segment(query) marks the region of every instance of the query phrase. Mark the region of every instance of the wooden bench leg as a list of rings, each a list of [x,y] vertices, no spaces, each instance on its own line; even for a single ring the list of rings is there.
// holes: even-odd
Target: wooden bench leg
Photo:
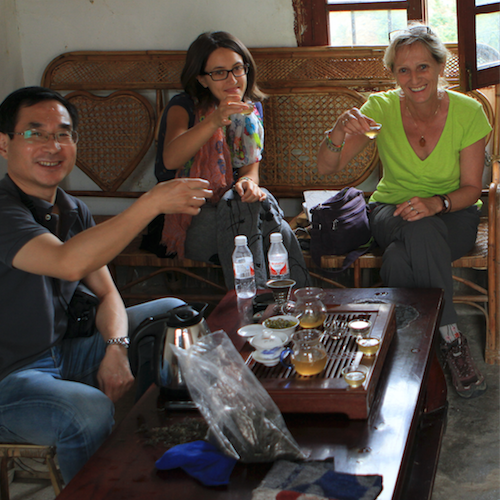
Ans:
[[[51,482],[56,496],[58,496],[63,489],[64,485],[61,474],[55,463],[53,456],[48,455],[46,458],[46,461]]]
[[[8,467],[9,457],[3,456],[0,463],[0,496],[1,500],[10,500],[9,487]]]

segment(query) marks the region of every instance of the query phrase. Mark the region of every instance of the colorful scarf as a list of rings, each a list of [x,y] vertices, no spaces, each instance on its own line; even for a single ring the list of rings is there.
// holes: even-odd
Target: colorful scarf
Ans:
[[[261,160],[263,143],[263,132],[262,119],[255,108],[253,113],[243,119],[241,115],[231,115],[231,124],[227,128],[227,139],[226,135],[226,127],[221,127],[196,154],[192,159],[176,172],[176,178],[186,177],[201,178],[208,180],[214,196],[207,201],[216,205],[225,193],[234,184],[233,168],[239,168]],[[191,223],[192,216],[185,214],[173,214],[165,217],[162,235],[161,244],[165,245],[169,254],[177,253],[179,258],[184,258],[186,233]],[[215,110],[215,106],[205,112],[198,110],[195,117],[195,124],[199,123]]]

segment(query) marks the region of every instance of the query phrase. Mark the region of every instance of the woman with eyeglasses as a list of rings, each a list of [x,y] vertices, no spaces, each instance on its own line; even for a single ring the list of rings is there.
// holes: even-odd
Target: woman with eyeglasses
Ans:
[[[383,176],[370,200],[370,222],[374,238],[384,251],[381,275],[386,286],[396,287],[443,288],[445,299],[440,331],[442,337],[441,350],[451,372],[454,385],[459,395],[465,397],[479,396],[486,388],[484,378],[472,360],[466,339],[457,328],[457,315],[453,305],[453,287],[451,263],[471,250],[475,243],[478,224],[486,137],[491,128],[480,103],[465,95],[444,89],[442,80],[448,53],[443,43],[428,26],[414,25],[393,34],[384,56],[385,66],[393,73],[398,89],[372,94],[360,110],[353,108],[341,114],[321,145],[318,155],[318,169],[321,174],[331,174],[341,169],[370,142],[370,135],[379,132],[376,140],[383,169]]]
[[[171,98],[162,116],[159,129],[155,173],[159,182],[178,177],[199,177],[209,180],[214,195],[203,207],[198,216],[175,215],[156,222],[163,225],[159,253],[174,254],[196,260],[221,264],[227,288],[234,288],[232,257],[235,235],[246,234],[254,259],[256,284],[264,288],[267,280],[266,256],[271,232],[281,232],[289,254],[290,274],[300,287],[309,284],[309,277],[298,242],[286,221],[277,202],[269,192],[259,186],[259,165],[262,155],[264,141],[263,114],[260,102],[265,96],[256,85],[256,67],[250,52],[237,38],[226,32],[202,33],[189,47],[181,77],[184,92]],[[153,228],[150,242],[143,241],[144,248],[153,249],[155,236]]]

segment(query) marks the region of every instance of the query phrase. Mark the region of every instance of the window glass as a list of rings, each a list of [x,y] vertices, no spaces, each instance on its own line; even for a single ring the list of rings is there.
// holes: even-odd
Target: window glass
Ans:
[[[500,12],[493,12],[486,14],[478,14],[476,17],[476,31],[477,53],[477,63],[478,69],[487,68],[493,64],[497,66],[500,62]]]
[[[330,12],[329,22],[330,26],[330,44],[333,46],[349,46],[363,45],[367,46],[374,45],[386,45],[388,42],[388,33],[398,29],[404,29],[407,25],[406,14],[406,10],[387,10],[385,11],[376,10],[372,11],[354,11],[348,12],[342,11],[334,12]]]
[[[429,24],[438,35],[443,42],[448,43],[457,43],[458,38],[457,29],[456,0],[428,0],[428,12]]]

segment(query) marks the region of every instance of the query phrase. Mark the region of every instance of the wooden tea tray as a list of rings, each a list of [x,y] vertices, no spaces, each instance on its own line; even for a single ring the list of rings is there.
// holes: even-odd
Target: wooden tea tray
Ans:
[[[298,375],[293,368],[287,369],[280,363],[273,367],[267,367],[248,357],[247,364],[259,380],[283,413],[343,413],[352,419],[367,419],[375,396],[376,388],[388,349],[396,329],[394,304],[348,304],[329,309],[328,315],[349,321],[358,318],[370,319],[372,326],[370,336],[382,339],[378,353],[372,357],[363,356],[358,350],[355,337],[349,334],[339,340],[325,338],[323,342],[327,350],[328,358],[325,369],[318,375],[306,377]],[[357,361],[369,370],[363,386],[353,389],[344,380],[341,373],[343,368]]]

